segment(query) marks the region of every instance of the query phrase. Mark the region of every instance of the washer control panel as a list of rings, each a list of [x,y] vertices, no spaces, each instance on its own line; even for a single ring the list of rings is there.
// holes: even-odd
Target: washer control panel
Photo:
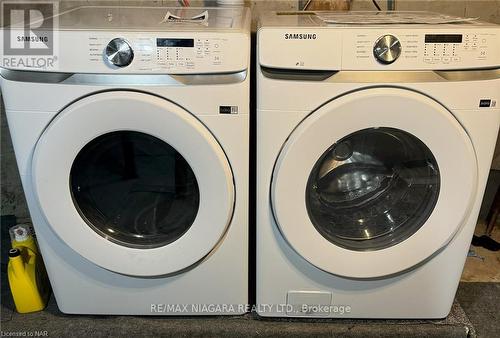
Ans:
[[[351,32],[345,31],[343,35],[342,69],[379,69],[383,68],[400,69],[456,69],[488,67],[498,65],[500,52],[500,35],[497,30],[472,30],[464,32],[448,31],[443,32],[439,31],[397,30],[389,32],[377,31],[354,30]]]
[[[260,28],[258,41],[259,49],[259,65],[272,68],[315,70],[360,70],[364,71],[389,70],[407,71],[430,70],[475,69],[500,67],[500,26],[478,22],[465,25],[457,24],[430,25],[412,24],[370,26],[366,25],[327,25],[319,27],[313,26],[273,26]]]
[[[479,60],[485,60],[488,54],[488,36],[483,34],[473,33],[469,34],[429,34],[425,35],[423,62],[430,64],[439,64],[460,63],[463,57],[476,59]]]

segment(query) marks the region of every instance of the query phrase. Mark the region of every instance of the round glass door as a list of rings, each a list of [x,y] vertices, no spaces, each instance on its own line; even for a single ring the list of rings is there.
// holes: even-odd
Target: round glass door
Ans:
[[[476,189],[477,163],[470,138],[451,112],[435,100],[414,91],[398,88],[381,87],[362,89],[331,100],[304,118],[286,139],[276,159],[270,185],[270,203],[274,219],[281,234],[292,249],[308,262],[324,271],[351,278],[374,278],[396,274],[409,269],[435,254],[453,238],[470,212]]]
[[[84,147],[76,157],[70,172],[71,189],[75,205],[88,225],[100,235],[120,245],[141,248],[152,248],[166,245],[178,239],[188,230],[196,218],[200,201],[199,187],[193,171],[182,155],[164,141],[144,133],[132,131],[117,131],[99,136]]]
[[[130,276],[163,276],[191,268],[217,249],[231,223],[235,202],[235,190],[233,174],[228,160],[220,144],[208,128],[195,116],[178,105],[165,99],[149,94],[121,90],[99,93],[82,98],[59,112],[44,131],[36,145],[32,162],[32,183],[38,205],[51,229],[64,244],[90,262],[107,270]]]
[[[332,243],[351,250],[374,250],[386,248],[405,240],[416,232],[425,223],[435,206],[439,195],[439,170],[436,160],[431,152],[418,138],[404,131],[391,128],[370,128],[355,132],[343,138],[330,147],[315,164],[309,177],[306,190],[306,205],[308,214],[315,228],[328,240]]]

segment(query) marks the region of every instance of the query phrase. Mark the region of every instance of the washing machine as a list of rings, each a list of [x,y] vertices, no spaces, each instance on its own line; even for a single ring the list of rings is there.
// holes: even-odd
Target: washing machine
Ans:
[[[425,13],[304,13],[272,13],[262,18],[258,32],[257,98],[257,235],[256,282],[257,310],[261,316],[349,318],[443,318],[450,312],[476,223],[498,133],[500,118],[500,27],[491,24]]]
[[[59,309],[64,313],[79,314],[170,315],[208,315],[245,313],[248,296],[248,175],[250,15],[248,9],[109,7],[86,6],[56,15],[59,24],[50,33],[58,43],[57,66],[34,69],[23,63],[1,69],[1,87],[19,171],[37,238]],[[24,33],[12,28],[11,35]]]

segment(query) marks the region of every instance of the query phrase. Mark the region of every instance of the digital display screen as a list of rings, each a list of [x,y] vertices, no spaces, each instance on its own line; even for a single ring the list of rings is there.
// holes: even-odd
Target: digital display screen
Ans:
[[[425,43],[462,43],[462,35],[460,34],[426,34],[425,37]]]
[[[156,41],[157,47],[194,47],[194,39],[190,39],[174,38],[176,39],[168,38],[157,38]]]

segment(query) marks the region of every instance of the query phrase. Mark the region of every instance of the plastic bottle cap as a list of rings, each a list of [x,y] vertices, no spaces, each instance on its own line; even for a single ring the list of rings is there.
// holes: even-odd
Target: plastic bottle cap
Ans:
[[[18,242],[22,242],[28,240],[30,235],[28,231],[25,227],[18,226],[13,229],[14,237],[15,235],[15,240]]]
[[[16,248],[12,249],[10,249],[9,252],[9,257],[16,257],[20,255],[20,250]]]

